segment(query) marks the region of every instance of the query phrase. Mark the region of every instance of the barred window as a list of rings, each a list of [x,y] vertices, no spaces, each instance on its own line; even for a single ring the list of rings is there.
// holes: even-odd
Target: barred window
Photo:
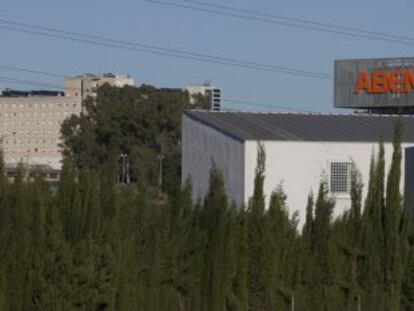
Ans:
[[[350,189],[351,171],[351,163],[345,162],[330,162],[330,191],[333,193],[349,193]]]

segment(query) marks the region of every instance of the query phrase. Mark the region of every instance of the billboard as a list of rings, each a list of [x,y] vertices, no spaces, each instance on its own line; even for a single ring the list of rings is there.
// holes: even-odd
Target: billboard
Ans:
[[[335,61],[334,72],[334,106],[338,108],[383,108],[414,107],[414,58],[387,58],[385,59],[368,59],[346,60],[339,60]]]

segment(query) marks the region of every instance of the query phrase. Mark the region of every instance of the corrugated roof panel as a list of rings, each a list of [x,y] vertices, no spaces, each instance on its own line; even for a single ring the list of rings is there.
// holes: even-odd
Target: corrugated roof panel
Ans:
[[[400,117],[396,116],[362,115],[351,114],[347,115],[313,114],[260,113],[226,112],[202,112],[188,111],[184,113],[188,117],[203,123],[225,134],[242,141],[247,140],[272,140],[295,141],[353,141],[362,142],[366,141],[373,142],[378,141],[382,135],[384,141],[392,141],[394,122]],[[401,118],[404,124],[404,136],[403,140],[406,142],[414,142],[414,117],[410,116],[402,116]]]

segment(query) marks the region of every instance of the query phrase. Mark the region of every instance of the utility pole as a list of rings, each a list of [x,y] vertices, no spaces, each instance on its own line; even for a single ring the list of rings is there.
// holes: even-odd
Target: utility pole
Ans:
[[[82,78],[81,80],[80,96],[81,100],[81,115],[85,114],[84,113],[84,81]]]
[[[159,160],[159,187],[161,191],[162,188],[162,179],[163,167],[162,163],[163,159],[163,156],[160,152],[160,155],[159,153],[157,157]]]
[[[120,183],[129,183],[129,170],[128,155],[125,153],[121,153],[120,156],[122,162],[121,174]]]
[[[126,167],[126,183],[129,184],[130,182],[130,166],[129,159],[127,156]]]

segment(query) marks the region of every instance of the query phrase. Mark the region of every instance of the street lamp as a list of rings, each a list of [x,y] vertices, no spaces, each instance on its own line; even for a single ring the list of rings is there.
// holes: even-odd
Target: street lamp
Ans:
[[[160,152],[157,157],[159,161],[159,187],[161,191],[162,188],[162,168],[163,170],[162,162],[164,157]]]
[[[129,169],[128,156],[126,153],[122,153],[121,152],[120,157],[122,161],[121,178],[120,183],[129,183]]]

